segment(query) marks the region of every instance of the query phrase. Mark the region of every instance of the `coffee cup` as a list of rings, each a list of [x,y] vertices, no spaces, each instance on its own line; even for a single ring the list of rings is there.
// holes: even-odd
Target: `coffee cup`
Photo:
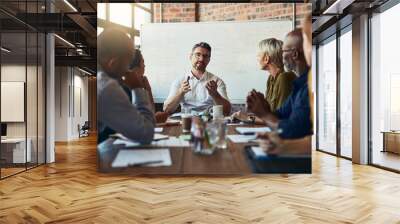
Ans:
[[[212,109],[213,113],[212,112],[213,116],[213,119],[219,119],[224,117],[223,112],[223,106],[221,105],[214,105]]]
[[[190,132],[191,128],[192,119],[192,115],[190,114],[182,114],[182,128],[183,132]]]

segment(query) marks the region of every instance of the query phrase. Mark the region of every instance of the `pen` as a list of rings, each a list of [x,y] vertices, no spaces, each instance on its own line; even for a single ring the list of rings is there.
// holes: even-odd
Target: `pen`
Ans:
[[[255,135],[257,133],[253,132],[245,132],[241,134],[245,135]]]
[[[139,163],[132,164],[128,164],[128,167],[136,167],[143,166],[151,164],[155,164],[163,162],[162,160],[159,160],[155,161],[150,161]]]
[[[165,140],[169,139],[169,136],[164,136],[166,137],[156,138],[158,139],[153,139],[153,141],[158,141]]]

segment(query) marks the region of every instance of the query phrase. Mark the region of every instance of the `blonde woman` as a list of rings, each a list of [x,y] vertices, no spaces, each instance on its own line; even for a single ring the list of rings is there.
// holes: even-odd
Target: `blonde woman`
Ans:
[[[292,72],[285,72],[284,69],[282,54],[283,53],[282,49],[283,43],[282,41],[274,38],[268,38],[270,39],[265,39],[259,42],[259,51],[257,55],[258,64],[260,69],[266,71],[268,78],[267,82],[265,95],[265,99],[268,103],[272,112],[276,111],[285,101],[291,93],[293,84],[291,83],[298,77]],[[248,115],[244,112],[237,112],[232,116],[240,120],[248,120]],[[257,123],[261,122],[261,120],[257,119]]]
[[[266,133],[258,135],[260,145],[264,150],[270,154],[292,154],[311,155],[311,136],[309,136],[302,138],[290,140],[285,140],[281,138],[275,133]],[[303,47],[305,58],[309,67],[313,66],[312,65],[312,33],[311,29],[312,25],[311,20],[311,15],[307,14],[302,22]],[[311,119],[313,122],[313,96],[310,91],[312,84],[311,76],[311,72],[309,72],[308,77],[308,83],[310,101],[311,115]]]

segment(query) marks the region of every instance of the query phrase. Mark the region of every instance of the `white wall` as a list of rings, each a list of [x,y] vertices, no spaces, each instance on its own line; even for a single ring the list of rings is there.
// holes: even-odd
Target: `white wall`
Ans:
[[[79,137],[78,128],[78,124],[83,125],[88,119],[88,78],[83,76],[84,74],[75,68],[69,67],[56,67],[55,100],[55,124],[56,126],[55,141],[68,141],[76,139]]]
[[[55,70],[55,141],[68,141],[68,116],[69,118],[68,110],[69,104],[68,102],[69,98],[68,94],[69,90],[68,91],[69,85],[69,77],[68,73],[69,69],[66,67],[56,67]]]
[[[8,82],[26,82],[25,78],[27,69],[28,84],[27,91],[27,107],[29,107],[27,112],[28,130],[28,138],[30,133],[29,128],[32,127],[36,131],[36,119],[37,121],[36,108],[37,103],[36,94],[36,80],[31,77],[36,76],[36,66],[31,66],[25,67],[25,65],[15,64],[6,64],[1,66],[1,81]],[[25,122],[7,122],[7,137],[25,137]],[[1,110],[6,110],[9,108],[1,108]]]
[[[25,64],[12,63],[8,64],[3,64],[1,67],[1,81],[10,82],[24,82],[26,85],[26,104],[22,108],[24,114],[26,111],[26,121],[20,122],[6,122],[7,126],[7,138],[25,138],[25,134],[29,140],[30,139],[33,162],[36,162],[37,154],[38,152],[39,154],[38,158],[40,163],[44,163],[44,133],[45,135],[44,126],[45,123],[44,118],[44,83],[42,70],[41,66],[31,65],[25,66]],[[11,108],[3,107],[0,110],[12,110]]]

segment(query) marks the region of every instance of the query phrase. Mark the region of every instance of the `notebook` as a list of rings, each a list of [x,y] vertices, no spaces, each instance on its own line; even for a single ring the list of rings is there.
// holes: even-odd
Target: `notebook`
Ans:
[[[171,166],[172,163],[170,154],[169,149],[137,149],[133,150],[125,149],[121,149],[118,153],[111,166],[117,168],[133,166],[159,167],[160,166]]]
[[[256,133],[263,132],[271,132],[271,129],[268,127],[237,127],[236,130],[238,133],[248,135],[252,135]]]
[[[227,135],[228,139],[232,141],[234,143],[247,143],[256,139],[256,135]]]

